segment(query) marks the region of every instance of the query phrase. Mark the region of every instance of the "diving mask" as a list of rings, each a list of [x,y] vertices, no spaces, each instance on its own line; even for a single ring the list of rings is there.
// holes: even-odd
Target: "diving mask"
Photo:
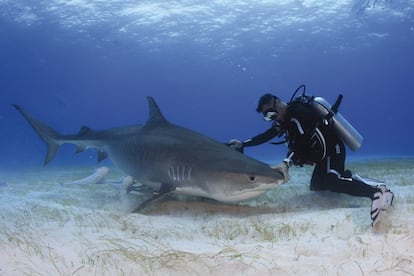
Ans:
[[[270,121],[274,121],[278,115],[278,112],[276,111],[265,111],[267,112],[263,112],[264,117],[263,118],[264,120],[268,122]]]

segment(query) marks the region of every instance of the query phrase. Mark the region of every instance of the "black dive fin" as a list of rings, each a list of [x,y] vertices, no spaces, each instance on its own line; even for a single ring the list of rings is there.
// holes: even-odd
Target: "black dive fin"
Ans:
[[[158,191],[154,191],[152,197],[146,200],[142,203],[133,211],[134,213],[137,212],[144,210],[156,201],[161,199],[167,194],[175,190],[177,188],[176,187],[170,184],[167,184],[163,183]]]
[[[47,152],[44,164],[48,163],[53,159],[57,152],[60,147],[59,138],[62,136],[58,132],[51,128],[32,116],[19,106],[14,104],[13,105],[28,122],[36,132],[42,139],[47,145]]]

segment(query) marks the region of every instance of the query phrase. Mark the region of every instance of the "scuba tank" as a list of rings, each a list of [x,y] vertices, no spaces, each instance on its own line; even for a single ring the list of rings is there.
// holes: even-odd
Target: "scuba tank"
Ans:
[[[338,112],[338,108],[343,96],[339,95],[337,100],[332,107],[324,98],[320,97],[316,97],[311,101],[311,105],[329,122],[330,120],[333,124],[333,127],[340,138],[353,152],[360,148],[363,140],[363,138],[353,126]]]
[[[301,85],[296,89],[290,101],[291,103],[293,99],[296,101],[297,100],[310,104],[323,118],[324,123],[327,122],[332,124],[335,131],[343,142],[353,151],[355,151],[360,148],[363,140],[363,138],[358,132],[338,111],[339,106],[343,98],[344,97],[340,94],[332,107],[325,99],[321,97],[317,97],[309,96],[305,95],[305,85]],[[298,97],[294,99],[295,94],[302,88],[303,90],[302,95]]]

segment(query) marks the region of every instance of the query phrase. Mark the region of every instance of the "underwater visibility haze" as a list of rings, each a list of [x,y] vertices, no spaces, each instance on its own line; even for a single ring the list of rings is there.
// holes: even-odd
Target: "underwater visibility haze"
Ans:
[[[209,1],[89,0],[0,0],[0,275],[223,275],[238,272],[248,275],[308,275],[310,271],[315,275],[413,275],[414,221],[414,163],[413,128],[414,0],[213,0]],[[228,204],[192,196],[169,195],[144,212],[132,212],[146,196],[136,191],[127,192],[134,179],[125,175],[108,159],[97,164],[98,151],[90,149],[75,155],[76,145],[63,145],[51,163],[43,167],[47,146],[13,106],[18,106],[61,134],[77,134],[83,125],[88,134],[101,130],[146,123],[149,117],[148,96],[153,97],[165,118],[172,123],[198,132],[225,144],[232,138],[244,140],[269,129],[269,124],[255,111],[259,97],[270,92],[287,102],[300,84],[305,84],[307,94],[323,97],[332,105],[340,93],[344,96],[338,111],[363,135],[362,147],[354,152],[347,150],[347,167],[362,176],[383,180],[395,195],[393,206],[381,212],[381,220],[375,227],[371,226],[371,199],[341,194],[308,190],[313,167],[289,168],[290,180],[286,183],[252,189],[263,194],[256,198]],[[206,152],[214,146],[219,154],[241,157],[269,170],[268,165],[241,155],[223,145],[180,129],[192,147],[174,148],[173,157],[186,153],[187,160],[197,159],[205,171],[215,164]],[[279,164],[286,155],[286,146],[266,144],[245,149],[245,154],[271,165]],[[220,195],[229,185],[226,176],[239,163],[217,162],[224,170],[216,192]],[[192,166],[167,172],[177,178],[193,175]],[[146,171],[162,171],[161,164],[141,162]],[[131,153],[140,149],[126,142],[132,160],[141,158]],[[204,180],[217,175],[212,170],[202,175]],[[250,192],[233,180],[235,189]],[[248,184],[255,179],[249,173]],[[199,151],[203,144],[207,150]]]
[[[332,104],[340,92],[345,96],[339,110],[364,137],[362,148],[355,153],[348,152],[349,157],[413,155],[411,118],[414,99],[412,88],[414,56],[414,1],[312,1],[308,0],[258,1],[90,1],[83,0],[16,1],[1,0],[0,5],[0,87],[1,91],[0,128],[1,166],[21,166],[42,164],[46,148],[10,104],[19,104],[38,118],[64,133],[76,133],[82,124],[97,129],[144,123],[148,116],[147,95],[155,98],[164,114],[170,121],[197,131],[217,140],[225,142],[232,138],[247,139],[269,127],[255,111],[258,98],[265,93],[270,92],[288,101],[296,87],[303,83],[307,85],[307,93],[324,97]],[[246,153],[262,160],[281,160],[287,151],[284,146],[263,146],[246,149]],[[58,155],[57,164],[88,162],[95,162],[94,152],[72,156],[73,148],[68,146]]]

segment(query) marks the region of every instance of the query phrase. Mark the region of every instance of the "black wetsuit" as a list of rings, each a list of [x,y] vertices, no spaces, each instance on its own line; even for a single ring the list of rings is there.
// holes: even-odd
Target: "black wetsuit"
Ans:
[[[293,164],[298,166],[309,165],[315,165],[310,184],[310,189],[315,191],[328,190],[334,192],[348,194],[354,196],[373,198],[375,192],[381,191],[379,189],[354,178],[349,170],[345,170],[345,161],[346,153],[344,144],[328,121],[324,121],[322,117],[308,104],[298,101],[294,101],[288,105],[286,116],[283,125],[273,124],[271,128],[265,132],[243,142],[243,146],[254,146],[265,142],[277,136],[285,134],[289,149],[288,156],[293,153],[292,160]]]

